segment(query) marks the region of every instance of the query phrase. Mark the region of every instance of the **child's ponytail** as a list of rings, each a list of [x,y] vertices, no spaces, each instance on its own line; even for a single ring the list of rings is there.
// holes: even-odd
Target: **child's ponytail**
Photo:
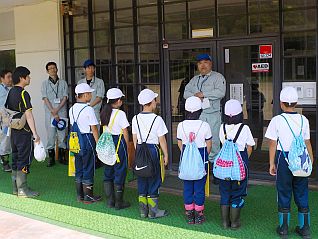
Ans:
[[[103,103],[102,109],[100,115],[101,121],[101,125],[104,126],[108,126],[108,125],[110,121],[111,116],[113,107],[112,108],[112,104],[113,104],[119,100],[120,98],[116,99],[110,99]]]

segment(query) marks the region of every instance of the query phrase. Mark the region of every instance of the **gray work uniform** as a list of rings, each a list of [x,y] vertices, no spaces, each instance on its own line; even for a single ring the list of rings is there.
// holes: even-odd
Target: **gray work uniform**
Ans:
[[[53,108],[57,108],[62,101],[64,97],[68,97],[68,86],[65,80],[59,79],[56,83],[52,83],[50,79],[46,79],[42,84],[41,91],[42,99],[47,98],[51,104]],[[52,122],[53,118],[49,109],[46,104],[44,104],[45,112],[45,124],[47,132],[47,144],[46,149],[54,149],[55,145],[56,137],[57,134],[58,142],[58,147],[61,148],[66,149],[66,137],[67,127],[63,130],[59,130],[54,126],[52,126]],[[67,106],[66,104],[59,110],[58,114],[60,118],[67,119]]]
[[[99,97],[102,99],[104,98],[105,92],[105,87],[104,82],[102,79],[95,77],[94,76],[90,84],[90,87],[94,89],[96,91],[92,92],[92,98],[90,102],[91,103],[97,98],[95,97]],[[96,117],[99,123],[100,123],[100,113],[102,102],[100,102],[93,107]],[[86,78],[85,78],[78,81],[77,84],[83,83],[87,83]]]
[[[219,131],[221,124],[221,120],[220,103],[221,99],[225,96],[226,88],[226,83],[225,79],[223,75],[215,71],[211,71],[210,73],[204,76],[200,75],[194,76],[186,86],[185,88],[184,97],[186,99],[195,94],[199,92],[203,92],[204,97],[209,99],[210,107],[203,110],[200,117],[201,120],[208,122],[211,128],[212,134],[212,150],[209,156],[209,160],[212,161],[219,151],[220,149]]]
[[[11,147],[10,138],[11,137],[7,136],[7,132],[8,128],[0,128],[0,155],[6,155],[11,153]],[[4,84],[0,84],[0,107],[4,107],[10,87],[5,86]]]

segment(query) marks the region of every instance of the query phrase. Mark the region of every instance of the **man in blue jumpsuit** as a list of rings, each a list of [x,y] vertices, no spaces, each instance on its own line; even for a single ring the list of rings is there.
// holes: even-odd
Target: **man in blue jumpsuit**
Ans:
[[[218,72],[212,71],[212,58],[207,54],[200,54],[196,57],[198,70],[200,74],[193,77],[190,81],[185,87],[184,98],[186,99],[191,96],[195,96],[199,97],[202,101],[202,106],[203,110],[201,114],[200,119],[207,122],[210,125],[212,133],[212,150],[209,156],[209,160],[212,161],[219,151],[220,149],[219,131],[221,124],[221,120],[220,103],[221,99],[225,96],[226,88],[226,82],[224,76]]]

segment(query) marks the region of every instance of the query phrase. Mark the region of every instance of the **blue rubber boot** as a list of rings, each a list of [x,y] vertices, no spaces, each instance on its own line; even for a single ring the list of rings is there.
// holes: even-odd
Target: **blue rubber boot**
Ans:
[[[279,225],[276,230],[278,234],[281,238],[287,238],[288,236],[288,230],[290,218],[290,209],[288,208],[280,208],[278,213],[279,219]]]
[[[310,214],[309,209],[305,208],[300,208],[298,212],[298,225],[296,228],[296,233],[300,235],[301,237],[305,239],[309,239],[311,238],[310,234]]]

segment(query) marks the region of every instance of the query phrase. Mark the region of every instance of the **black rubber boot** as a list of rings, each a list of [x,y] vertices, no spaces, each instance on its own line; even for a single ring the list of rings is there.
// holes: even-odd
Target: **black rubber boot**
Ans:
[[[203,210],[201,211],[195,211],[195,224],[201,224],[205,222],[204,210],[203,212]]]
[[[222,224],[224,229],[228,229],[231,225],[230,218],[230,206],[228,205],[221,205],[221,210]]]
[[[194,224],[195,222],[195,210],[186,210],[185,214],[186,216],[186,220],[188,224]]]
[[[115,207],[115,202],[114,187],[114,183],[111,181],[105,181],[104,184],[104,190],[106,197],[106,207],[113,208]]]
[[[153,219],[163,217],[168,215],[168,212],[165,210],[163,210],[159,209],[158,205],[159,199],[158,197],[154,197],[148,196],[147,201],[149,209],[148,216],[148,218]]]
[[[310,239],[311,238],[310,227],[310,214],[309,209],[305,208],[300,208],[298,212],[298,225],[295,230],[297,234],[299,234],[302,238],[306,239]]]
[[[16,179],[16,183],[18,191],[18,197],[26,197],[30,198],[34,197],[39,196],[39,193],[35,191],[32,191],[27,185],[27,174],[21,171],[17,171]]]
[[[240,223],[240,214],[241,208],[235,208],[231,207],[230,211],[231,217],[230,216],[231,225],[231,229],[235,230],[240,228],[241,224]]]
[[[78,202],[83,202],[84,200],[83,184],[80,182],[81,183],[77,182],[74,182],[76,183],[77,199]]]
[[[115,191],[115,209],[118,210],[130,207],[130,203],[129,202],[125,202],[123,199],[124,190],[124,186],[122,185],[114,185]]]
[[[83,184],[84,200],[82,201],[86,204],[91,204],[97,202],[101,200],[101,196],[94,196],[93,193],[93,184],[87,185]]]
[[[53,149],[49,149],[48,152],[49,157],[48,160],[47,167],[52,167],[55,163],[55,150]]]
[[[144,195],[139,195],[138,202],[139,200],[139,210],[141,218],[145,218],[148,217],[149,208],[148,207],[147,197]]]
[[[18,193],[18,191],[16,181],[17,172],[16,170],[12,170],[11,178],[12,180],[12,189],[13,195],[17,195]]]
[[[67,165],[68,163],[66,157],[66,150],[62,148],[57,149],[59,150],[58,153],[58,157],[59,163],[64,164],[62,165]]]
[[[282,238],[287,238],[288,236],[288,230],[290,218],[290,209],[288,208],[282,208],[278,210],[279,220],[279,226],[278,226],[276,231],[278,235]]]
[[[7,172],[11,172],[12,170],[9,163],[9,155],[1,155],[1,162],[3,167],[3,171]]]

